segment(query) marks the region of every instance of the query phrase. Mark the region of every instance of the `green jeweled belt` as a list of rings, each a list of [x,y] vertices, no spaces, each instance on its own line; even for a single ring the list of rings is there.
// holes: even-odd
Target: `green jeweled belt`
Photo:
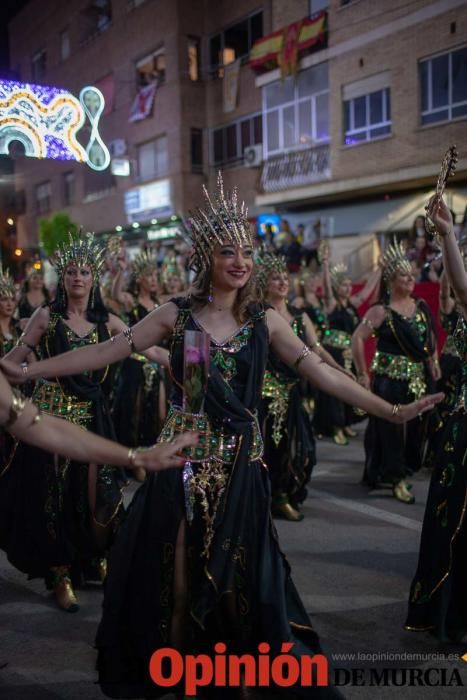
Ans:
[[[40,411],[47,414],[64,418],[84,427],[87,426],[93,417],[92,409],[93,405],[92,401],[81,401],[76,396],[64,393],[59,383],[39,381],[36,385],[32,398],[33,403],[38,407]]]
[[[460,355],[458,349],[457,344],[454,338],[450,334],[446,340],[442,353],[443,355],[446,354],[454,356],[460,358]]]
[[[323,336],[323,344],[336,348],[346,349],[350,348],[351,344],[351,334],[341,330],[333,329],[325,329]]]
[[[408,381],[409,390],[413,395],[417,399],[424,395],[427,389],[426,385],[424,364],[421,362],[416,362],[409,359],[406,356],[398,355],[377,351],[372,362],[371,369],[377,374],[401,381]]]
[[[264,375],[262,394],[262,398],[267,398],[271,399],[268,410],[268,415],[272,417],[272,438],[277,448],[283,436],[283,429],[289,404],[290,390],[298,380],[293,380],[290,382],[281,382],[271,371],[267,370]]]
[[[189,461],[198,462],[207,462],[214,459],[226,464],[233,464],[239,443],[238,436],[234,434],[230,434],[214,429],[208,417],[204,414],[199,415],[185,412],[171,407],[167,419],[157,442],[169,442],[179,434],[188,431],[196,431],[199,435],[197,447],[184,448],[183,452]],[[257,418],[252,415],[253,436],[252,445],[250,451],[250,461],[260,459],[263,453],[263,444]]]

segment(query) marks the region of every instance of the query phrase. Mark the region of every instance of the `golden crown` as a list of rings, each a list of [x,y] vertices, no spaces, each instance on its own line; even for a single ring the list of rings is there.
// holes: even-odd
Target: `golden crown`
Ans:
[[[141,276],[150,271],[154,269],[157,270],[157,260],[155,255],[152,250],[144,250],[136,255],[132,263],[133,271],[136,279]]]
[[[16,290],[14,281],[10,274],[9,270],[3,271],[3,267],[0,263],[0,297],[16,297]]]
[[[81,228],[80,231],[74,234],[70,232],[68,243],[64,243],[59,246],[51,261],[60,279],[63,279],[66,268],[70,265],[75,265],[79,267],[88,266],[91,270],[94,282],[98,280],[100,273],[105,261],[105,256],[106,248],[100,243],[96,241],[93,233],[89,233],[83,234]]]
[[[179,265],[175,256],[172,256],[165,260],[162,266],[160,273],[161,282],[165,285],[170,277],[175,276],[185,281],[185,272],[183,268]]]
[[[386,280],[389,280],[396,271],[407,273],[412,273],[412,268],[410,262],[407,257],[405,246],[394,238],[392,244],[388,245],[383,254],[381,259],[381,263],[383,267],[383,275]]]
[[[269,275],[273,272],[283,273],[287,271],[287,266],[285,256],[278,256],[275,254],[268,251],[262,251],[256,258],[257,268],[256,277],[259,289],[263,293],[266,286]]]
[[[207,204],[206,212],[198,208],[197,213],[191,215],[189,222],[191,226],[193,251],[190,261],[190,268],[197,273],[210,269],[212,253],[216,245],[229,244],[237,246],[252,246],[253,242],[248,217],[248,212],[244,202],[238,204],[238,196],[236,188],[231,193],[225,194],[222,175],[219,171],[217,182],[217,190],[212,199],[204,185],[203,190]]]
[[[330,268],[331,281],[333,286],[336,287],[340,285],[345,280],[349,278],[349,273],[348,269],[346,265],[342,263],[338,263]]]

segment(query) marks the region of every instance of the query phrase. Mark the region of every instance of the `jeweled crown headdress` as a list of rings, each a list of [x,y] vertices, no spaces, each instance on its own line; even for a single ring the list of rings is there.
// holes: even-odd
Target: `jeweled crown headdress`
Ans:
[[[338,263],[331,267],[330,270],[331,281],[333,286],[336,287],[340,286],[344,280],[349,279],[350,275],[348,269],[346,265],[342,263]]]
[[[69,233],[69,241],[59,246],[51,261],[60,279],[63,279],[64,274],[67,267],[72,264],[81,267],[86,266],[90,267],[95,284],[99,278],[100,273],[105,261],[105,256],[106,248],[101,244],[96,241],[93,233],[83,233],[81,229],[78,233]]]
[[[0,263],[0,297],[16,297],[16,290],[14,281],[10,274],[8,269],[3,272],[3,267]]]
[[[136,279],[137,278],[145,274],[145,271],[149,271],[154,269],[157,270],[157,260],[155,255],[152,250],[144,250],[136,255],[132,263],[133,271]]]
[[[256,258],[257,268],[256,277],[259,290],[263,293],[266,286],[269,275],[273,272],[277,272],[282,273],[287,272],[287,266],[285,256],[278,256],[269,251],[262,251]]]
[[[164,261],[160,273],[161,282],[165,285],[170,277],[175,276],[185,281],[185,272],[178,262],[175,256],[173,256]]]
[[[410,262],[407,257],[405,246],[398,241],[394,239],[392,244],[388,245],[383,254],[381,259],[381,263],[383,267],[383,277],[388,281],[397,270],[404,273],[412,273],[412,268]]]
[[[204,185],[203,190],[208,207],[205,211],[198,209],[196,213],[191,215],[189,222],[191,226],[193,251],[190,262],[190,268],[197,273],[206,271],[210,268],[212,253],[217,244],[231,244],[237,246],[253,246],[252,236],[248,218],[248,211],[244,203],[239,204],[236,187],[231,193],[225,194],[222,175],[219,171],[217,182],[217,190],[212,198]]]

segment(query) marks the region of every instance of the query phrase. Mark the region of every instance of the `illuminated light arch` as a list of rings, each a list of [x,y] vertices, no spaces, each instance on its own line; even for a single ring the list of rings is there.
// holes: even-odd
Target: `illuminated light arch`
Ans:
[[[105,101],[103,95],[97,88],[90,86],[83,88],[80,94],[81,102],[68,91],[53,87],[22,83],[14,81],[0,80],[0,154],[9,154],[8,148],[12,141],[20,141],[24,146],[27,157],[47,158],[85,162],[94,170],[104,170],[110,164],[110,154],[98,131],[98,123],[104,109]],[[77,140],[77,133],[85,123],[87,115],[91,124],[91,137],[85,150]]]

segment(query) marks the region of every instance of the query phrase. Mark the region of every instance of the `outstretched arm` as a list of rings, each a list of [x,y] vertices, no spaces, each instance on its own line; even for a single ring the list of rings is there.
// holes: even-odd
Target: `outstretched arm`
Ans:
[[[0,371],[0,424],[4,427],[15,437],[34,446],[84,463],[109,464],[122,467],[137,468],[141,467],[153,471],[174,467],[182,467],[186,459],[177,454],[185,447],[197,445],[197,434],[187,433],[178,437],[172,443],[156,445],[152,448],[133,450],[94,434],[64,419],[38,413],[38,408],[32,403],[14,394]]]
[[[353,375],[335,361],[332,356],[320,343],[315,329],[313,324],[306,314],[304,314],[304,322],[307,342],[310,347],[318,356],[323,362],[337,370],[353,378]]]
[[[342,373],[327,365],[317,358],[316,354],[311,352],[303,353],[306,348],[293,332],[285,320],[270,308],[267,312],[267,320],[272,348],[285,363],[294,368],[305,378],[319,389],[328,393],[375,416],[397,423],[402,423],[415,417],[419,414],[430,409],[443,398],[443,393],[435,394],[403,406],[395,407],[367,390]]]
[[[464,316],[467,316],[467,274],[465,270],[462,256],[454,233],[454,229],[451,214],[443,199],[439,199],[435,194],[430,200],[427,208],[427,212],[434,224],[441,237],[445,270],[450,284],[458,301],[462,305]]]
[[[364,286],[361,291],[351,297],[350,301],[357,308],[361,305],[368,299],[375,289],[379,283],[381,279],[381,268],[379,265],[369,276]]]
[[[111,340],[74,350],[33,364],[29,366],[27,372],[7,361],[0,361],[0,367],[12,381],[19,382],[40,377],[51,378],[79,374],[86,370],[96,370],[119,361],[136,351],[141,353],[148,348],[158,344],[172,332],[177,313],[177,308],[174,303],[169,302],[151,312],[142,320],[131,328],[131,332],[125,331],[115,336]]]

